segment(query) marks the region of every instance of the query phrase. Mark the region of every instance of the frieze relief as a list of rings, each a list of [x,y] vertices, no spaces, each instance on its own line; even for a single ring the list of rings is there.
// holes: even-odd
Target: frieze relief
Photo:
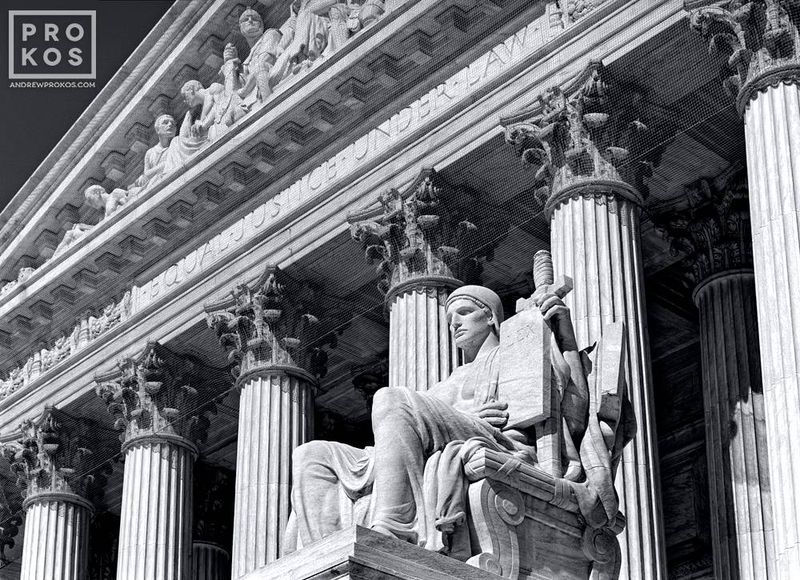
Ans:
[[[70,357],[87,346],[131,316],[131,292],[127,291],[119,301],[110,303],[98,314],[87,313],[73,328],[72,332],[68,335],[62,335],[49,347],[43,348],[31,355],[24,364],[11,370],[5,379],[0,379],[0,400],[27,386],[44,373]]]
[[[25,363],[13,369],[0,382],[0,401],[32,383],[39,377],[171,291],[212,267],[289,214],[319,197],[350,174],[374,161],[421,127],[442,116],[455,105],[535,52],[561,32],[608,0],[563,0],[547,4],[544,14],[418,98],[224,230],[143,284],[131,287],[118,302],[109,303],[99,314],[85,314],[70,332],[32,354]],[[240,30],[250,46],[250,54],[242,60],[231,45],[223,48],[222,83],[205,87],[193,79],[183,84],[182,96],[189,107],[179,130],[172,115],[160,114],[153,125],[159,143],[146,150],[142,173],[126,188],[116,188],[109,192],[98,184],[85,189],[86,204],[102,211],[104,220],[158,186],[169,174],[180,170],[190,157],[225,133],[248,112],[265,105],[278,87],[309,71],[351,39],[360,30],[369,27],[402,1],[382,3],[378,0],[342,3],[328,0],[298,0],[291,5],[290,16],[281,28],[263,30],[263,23],[253,11],[244,10],[239,20]],[[57,258],[92,232],[94,224],[75,224],[65,236],[51,260]],[[33,276],[36,268],[21,268],[16,280],[0,285],[0,304]],[[313,38],[317,44],[306,44],[293,41]],[[253,152],[252,161],[258,166],[260,158]]]

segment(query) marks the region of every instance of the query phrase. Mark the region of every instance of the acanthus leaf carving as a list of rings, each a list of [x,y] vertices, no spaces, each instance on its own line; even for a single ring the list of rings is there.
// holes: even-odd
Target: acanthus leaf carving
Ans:
[[[662,212],[653,216],[653,220],[660,233],[669,241],[671,254],[684,256],[690,277],[694,283],[698,284],[712,275],[733,269],[749,269],[753,267],[753,262],[748,191],[746,173],[736,164],[713,180],[701,179],[687,186],[678,206],[672,204]]]
[[[193,443],[204,441],[210,424],[208,416],[216,411],[215,400],[225,393],[230,383],[225,372],[205,365],[193,357],[176,354],[159,343],[150,342],[138,357],[123,359],[115,370],[96,376],[96,393],[105,403],[109,412],[115,419],[114,428],[123,432],[120,439],[126,444],[141,438],[156,437],[177,437]]]
[[[468,191],[450,185],[432,169],[423,169],[412,185],[404,192],[393,189],[379,196],[380,210],[376,216],[374,211],[353,213],[349,217],[352,238],[361,243],[368,263],[377,263],[376,270],[380,277],[378,287],[384,295],[400,285],[418,280],[437,278],[443,281],[450,280],[457,285],[460,281],[475,282],[481,273],[481,260],[491,260],[498,240],[489,243],[479,237],[477,225],[465,217],[465,213],[455,201],[460,197],[467,197]]]
[[[92,449],[85,447],[89,440],[93,427],[87,420],[74,417],[54,407],[47,407],[39,419],[24,421],[20,426],[21,436],[16,442],[3,446],[3,453],[11,465],[12,472],[16,475],[18,485],[28,499],[47,493],[71,493],[89,500],[102,495],[102,487],[105,483],[104,472]]]
[[[569,88],[553,87],[541,96],[534,106],[501,120],[505,128],[506,142],[512,146],[524,165],[534,171],[534,185],[537,198],[550,209],[560,201],[560,194],[584,183],[599,182],[625,184],[627,195],[639,202],[647,193],[646,179],[652,175],[653,165],[659,161],[661,148],[651,146],[651,132],[642,119],[645,113],[644,96],[634,89],[613,84],[601,62],[592,62]]]
[[[324,349],[325,345],[335,347],[335,336],[323,333],[319,317],[320,289],[314,285],[301,283],[292,280],[276,267],[271,264],[253,285],[240,284],[231,293],[229,298],[206,306],[207,324],[216,332],[221,344],[228,352],[233,374],[237,377],[262,368],[275,367],[299,368],[317,378],[324,376],[327,370],[327,354]]]
[[[730,96],[736,100],[738,111],[743,114],[750,100],[760,91],[779,82],[800,82],[800,6],[796,0],[729,0],[693,9],[690,15],[690,25],[708,41],[710,54],[718,56],[721,60],[721,75],[723,87]],[[697,4],[687,2],[687,9]]]

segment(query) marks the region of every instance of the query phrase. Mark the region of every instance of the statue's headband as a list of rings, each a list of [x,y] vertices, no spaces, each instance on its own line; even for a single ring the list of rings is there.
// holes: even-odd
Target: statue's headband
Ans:
[[[499,336],[500,325],[504,319],[504,313],[500,297],[493,291],[483,286],[475,285],[466,285],[456,289],[451,293],[446,302],[446,309],[449,309],[452,303],[459,299],[465,299],[470,301],[482,308],[488,309],[492,313],[493,319],[493,325]]]

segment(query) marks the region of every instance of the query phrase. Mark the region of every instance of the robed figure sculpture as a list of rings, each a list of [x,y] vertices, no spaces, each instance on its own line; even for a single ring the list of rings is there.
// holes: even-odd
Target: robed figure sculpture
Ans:
[[[468,285],[451,292],[446,305],[447,321],[464,362],[446,379],[425,392],[386,387],[376,392],[371,413],[375,445],[364,450],[336,442],[316,440],[296,448],[293,458],[292,512],[285,535],[285,553],[290,553],[354,524],[442,553],[513,579],[520,576],[520,552],[525,550],[513,529],[511,543],[493,540],[494,536],[510,537],[508,531],[493,528],[522,524],[528,504],[523,495],[547,499],[546,511],[573,508],[575,521],[589,531],[583,543],[596,544],[600,533],[603,555],[593,555],[594,547],[585,545],[583,569],[594,577],[614,577],[618,571],[616,535],[624,525],[613,484],[614,472],[623,447],[633,437],[635,425],[625,393],[623,324],[607,325],[602,340],[591,349],[578,350],[569,311],[561,298],[572,288],[569,278],[553,284],[549,254],[538,254],[533,274],[538,287],[532,298],[519,300],[516,314],[505,322],[500,297],[487,287]],[[484,512],[476,485],[483,478],[492,478],[496,494],[520,498],[513,517],[491,518]],[[537,565],[523,562],[523,568]]]

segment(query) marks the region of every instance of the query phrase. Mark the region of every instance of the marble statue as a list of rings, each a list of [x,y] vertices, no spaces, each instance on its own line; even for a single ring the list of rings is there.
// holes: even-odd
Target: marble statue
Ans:
[[[272,91],[269,81],[270,72],[279,54],[291,38],[293,23],[288,22],[279,30],[270,28],[265,31],[263,20],[257,11],[249,8],[241,13],[239,20],[240,31],[246,40],[250,48],[249,53],[245,60],[241,62],[238,71],[241,86],[238,90],[238,94],[242,101],[243,106],[249,109],[256,103],[264,102],[270,95]],[[226,48],[224,59],[227,61],[236,58],[232,45]]]
[[[168,114],[162,114],[155,119],[154,129],[158,139],[158,143],[146,151],[144,159],[144,166],[142,175],[138,177],[129,190],[141,191],[156,184],[166,173],[165,169],[168,151],[176,135],[177,128],[175,118]]]
[[[86,235],[94,226],[89,224],[81,223],[76,223],[67,231],[61,241],[56,248],[51,259],[54,259],[64,253]]]
[[[109,193],[101,185],[91,185],[86,189],[84,193],[86,201],[90,206],[104,211],[104,218],[107,218],[115,213],[119,209],[127,203],[132,196],[129,191],[119,188],[115,188]]]
[[[28,267],[24,267],[19,270],[16,279],[5,283],[0,289],[0,297],[2,297],[9,293],[15,288],[29,279],[33,274],[36,268]]]
[[[464,475],[465,453],[478,447],[502,453],[514,463],[542,468],[548,452],[534,423],[553,412],[559,425],[551,432],[560,434],[554,476],[572,488],[586,522],[593,528],[610,527],[618,515],[618,501],[613,486],[613,474],[623,446],[634,434],[629,409],[620,402],[619,383],[602,387],[604,405],[597,402],[601,388],[595,377],[589,386],[592,363],[587,352],[578,350],[569,311],[561,299],[567,290],[551,283],[540,285],[532,298],[518,302],[516,315],[504,323],[500,298],[486,287],[467,285],[452,292],[446,303],[447,320],[457,347],[462,351],[464,364],[425,393],[389,386],[378,391],[373,399],[372,418],[375,446],[361,450],[338,442],[313,441],[296,448],[293,461],[292,513],[285,534],[284,552],[289,553],[356,523],[379,532],[465,561],[471,558],[467,516],[467,480]],[[532,367],[519,352],[519,345],[533,346],[549,356],[546,372]],[[612,351],[612,364],[597,362],[612,382],[619,381],[621,358]],[[528,417],[527,394],[544,402],[545,416]],[[550,393],[558,393],[558,413],[550,408]],[[518,381],[536,380],[540,383],[524,383],[525,397]],[[529,341],[528,336],[539,336],[539,343]],[[548,331],[535,332],[537,323]]]
[[[181,92],[185,102],[190,107],[202,106],[198,119],[193,121],[189,127],[191,137],[198,141],[205,139],[209,142],[213,142],[226,133],[230,127],[246,113],[239,96],[233,86],[228,86],[218,83],[213,83],[206,88],[199,81],[190,80],[183,85]],[[229,67],[225,84],[228,85],[231,74]],[[228,61],[225,65],[234,65],[233,61]]]
[[[329,12],[338,4],[338,0],[295,0],[290,7],[290,17],[288,22],[292,32],[290,40],[286,47],[278,57],[270,72],[270,84],[274,87],[283,80],[308,68],[316,60],[323,55],[328,44],[328,38],[330,30],[330,23]]]

